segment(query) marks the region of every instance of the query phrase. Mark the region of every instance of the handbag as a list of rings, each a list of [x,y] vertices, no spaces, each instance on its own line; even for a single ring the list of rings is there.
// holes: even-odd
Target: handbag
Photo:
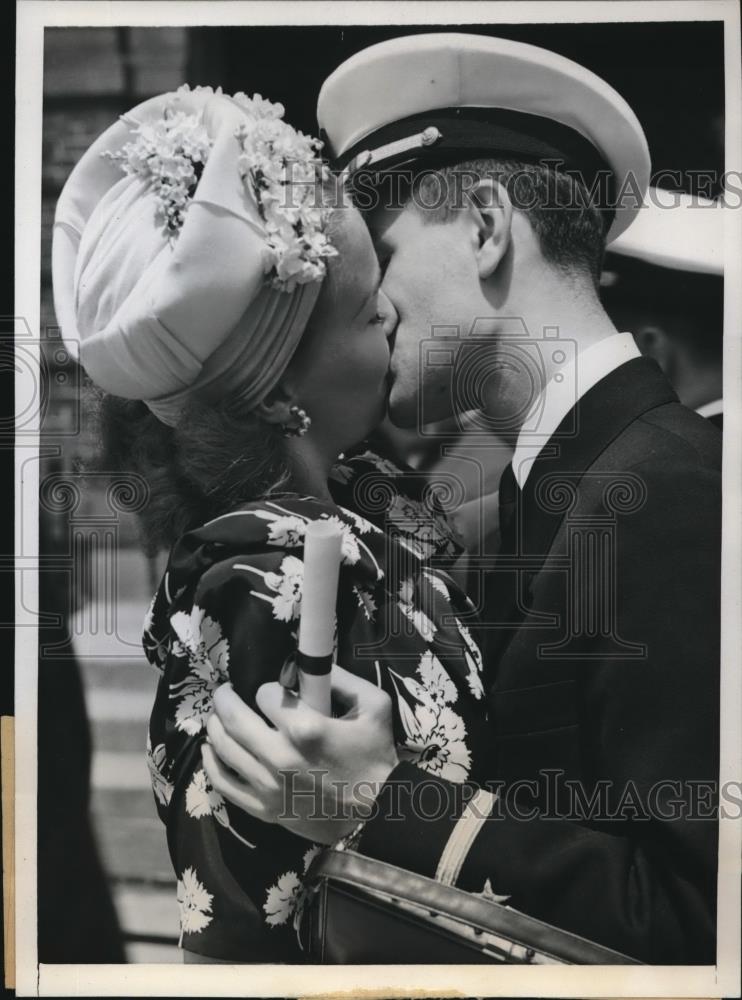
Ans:
[[[300,930],[303,946],[313,962],[328,964],[460,964],[501,963],[532,965],[547,964],[640,964],[637,960],[519,912],[480,894],[471,893],[347,849],[326,849],[315,858],[307,873],[305,884],[308,893]]]

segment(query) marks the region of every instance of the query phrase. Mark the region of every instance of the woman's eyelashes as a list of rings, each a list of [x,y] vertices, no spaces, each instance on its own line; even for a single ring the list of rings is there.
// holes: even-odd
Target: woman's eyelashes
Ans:
[[[386,336],[390,334],[395,324],[395,316],[393,310],[378,302],[369,320],[369,326],[377,327],[381,327]]]
[[[389,316],[385,310],[385,304],[377,288],[375,293],[370,296],[367,306],[368,314],[368,325],[382,325]]]
[[[386,335],[389,336],[393,331],[396,326],[398,317],[395,309],[388,297],[380,290],[377,295],[376,300],[373,307],[374,311],[370,319],[370,325],[382,326]]]

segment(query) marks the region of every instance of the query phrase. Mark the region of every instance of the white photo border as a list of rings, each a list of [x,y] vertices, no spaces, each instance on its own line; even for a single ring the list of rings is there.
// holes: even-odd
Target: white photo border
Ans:
[[[35,617],[24,606],[37,607],[38,509],[28,508],[27,499],[38,496],[39,422],[16,437],[16,727],[16,980],[18,996],[353,996],[357,990],[375,997],[425,996],[723,997],[740,995],[740,855],[742,823],[731,816],[720,820],[717,966],[563,967],[423,966],[360,966],[38,965],[36,934],[36,828],[37,630]],[[536,0],[443,3],[423,2],[308,0],[301,2],[154,0],[147,2],[75,2],[71,0],[20,0],[17,7],[16,179],[16,328],[18,338],[40,328],[41,153],[44,27],[242,25],[411,24],[688,21],[724,21],[725,28],[726,123],[725,130],[726,170],[741,169],[734,157],[742,147],[742,103],[739,4],[734,0],[603,0],[599,2]],[[742,516],[742,472],[738,444],[742,437],[742,285],[729,279],[725,283],[724,327],[725,331],[724,382],[725,415],[721,745],[721,782],[738,781],[742,747],[740,711],[742,704]],[[725,235],[726,276],[742,273],[742,231],[737,214],[729,212]],[[17,398],[23,398],[25,372],[16,372]]]

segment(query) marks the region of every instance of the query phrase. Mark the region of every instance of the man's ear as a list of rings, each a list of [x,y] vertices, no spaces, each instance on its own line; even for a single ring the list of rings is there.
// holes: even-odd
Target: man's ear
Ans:
[[[501,183],[489,178],[484,178],[470,192],[472,210],[478,227],[478,239],[479,245],[476,254],[479,276],[481,280],[487,279],[494,273],[510,247],[513,209],[507,190]]]
[[[666,374],[670,373],[673,367],[675,351],[673,342],[662,327],[649,323],[645,323],[637,327],[634,336],[637,346],[642,354],[655,360]]]

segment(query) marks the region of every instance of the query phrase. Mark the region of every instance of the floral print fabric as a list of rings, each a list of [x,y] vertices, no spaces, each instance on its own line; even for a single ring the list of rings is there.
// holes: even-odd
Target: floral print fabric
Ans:
[[[143,645],[149,661],[160,674],[146,750],[157,810],[166,827],[169,849],[177,880],[182,946],[206,956],[238,962],[303,962],[298,930],[305,903],[304,876],[319,847],[275,825],[263,824],[228,803],[211,786],[202,765],[201,747],[215,689],[227,679],[252,708],[259,685],[277,679],[288,656],[295,651],[303,581],[303,538],[307,522],[321,517],[340,524],[344,537],[337,610],[336,661],[387,691],[394,705],[394,728],[400,756],[449,781],[481,780],[488,739],[480,651],[464,618],[471,618],[472,606],[443,569],[461,549],[432,501],[418,497],[399,471],[365,452],[336,468],[333,489],[337,505],[291,494],[250,504],[185,535],[173,549],[165,575],[146,618]],[[386,503],[363,503],[359,486],[381,473],[388,489]]]

